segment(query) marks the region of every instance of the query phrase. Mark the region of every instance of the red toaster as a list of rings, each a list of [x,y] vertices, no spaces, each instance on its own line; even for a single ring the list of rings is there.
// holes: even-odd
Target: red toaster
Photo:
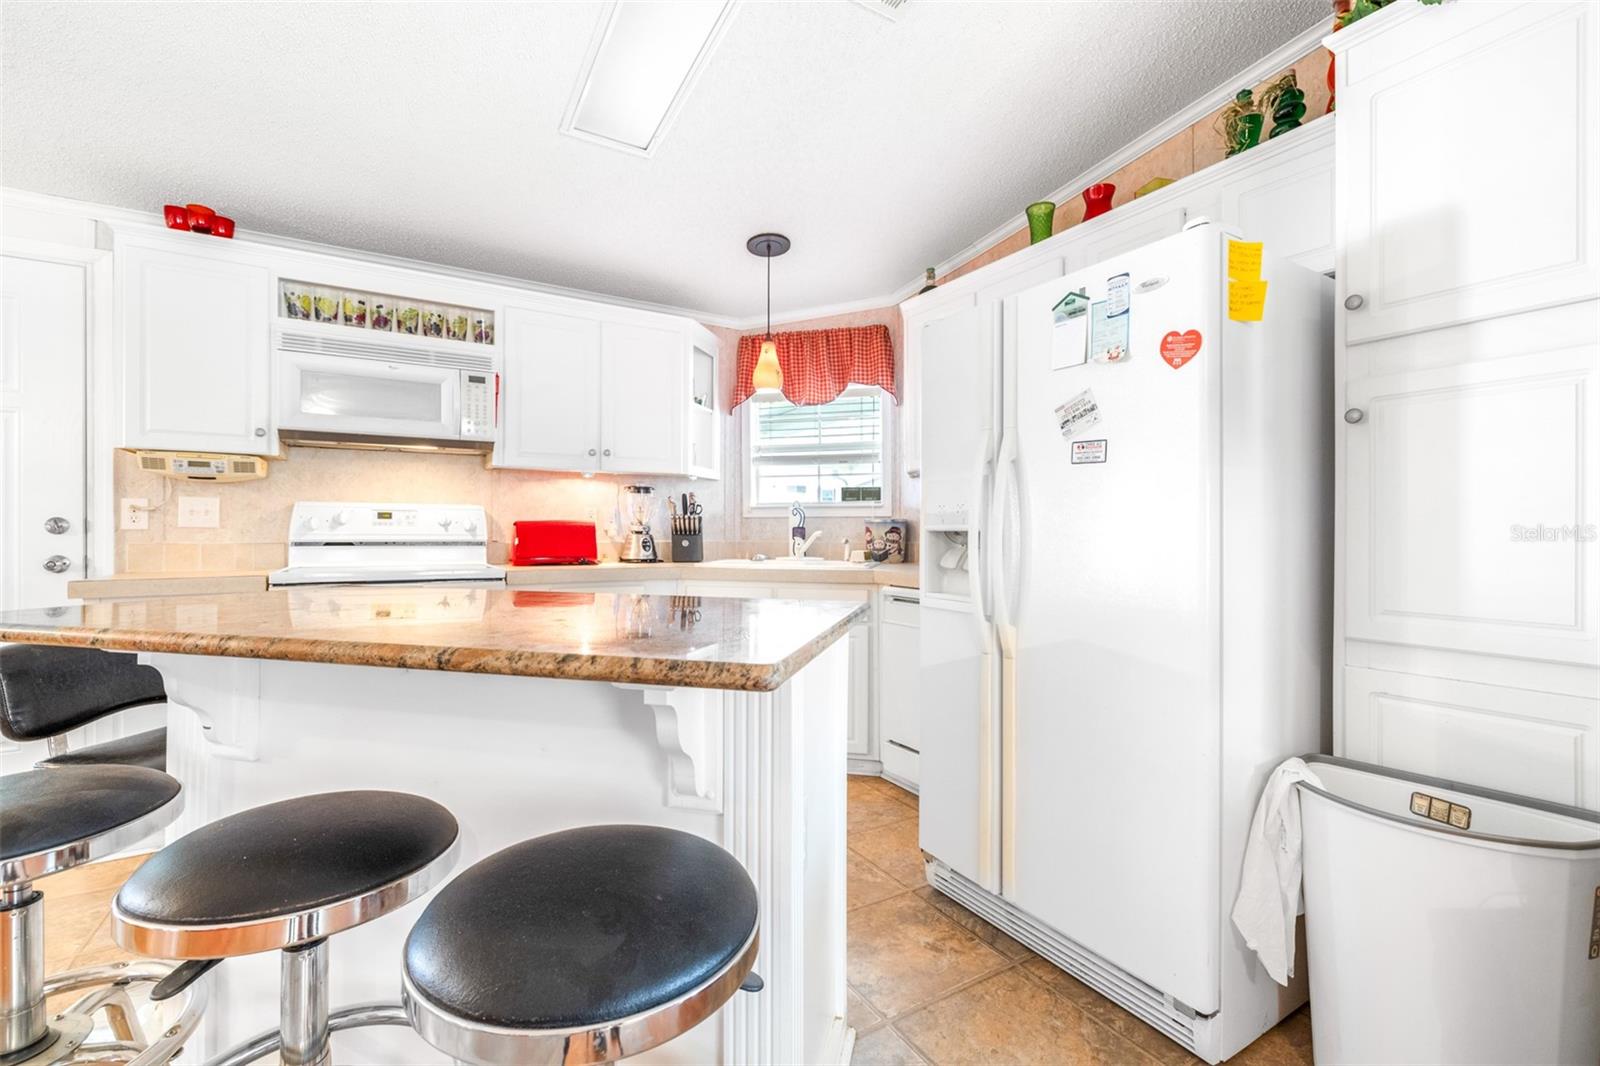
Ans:
[[[513,522],[513,539],[511,549],[511,563],[518,566],[592,564],[598,563],[597,538],[596,528],[593,522],[537,520]]]

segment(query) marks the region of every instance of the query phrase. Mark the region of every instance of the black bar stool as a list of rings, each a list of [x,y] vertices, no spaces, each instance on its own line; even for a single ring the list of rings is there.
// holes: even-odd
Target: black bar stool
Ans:
[[[42,767],[74,765],[127,765],[165,771],[167,730],[159,728],[100,744],[69,751],[65,748],[63,734],[113,713],[167,700],[161,676],[154,668],[139,664],[134,655],[87,648],[16,644],[0,647],[0,734],[17,741],[47,739],[51,756],[37,764]]]
[[[48,876],[120,851],[167,825],[182,809],[180,784],[167,774],[141,767],[86,766],[44,770],[37,769],[0,777],[0,809],[4,818],[0,839],[0,1063],[48,1063],[76,1055],[80,1060],[164,1062],[178,1051],[198,1021],[204,998],[197,989],[182,1001],[182,1012],[153,1039],[148,1039],[129,990],[146,983],[153,986],[151,999],[168,999],[154,991],[172,975],[171,965],[121,963],[46,977],[44,967],[43,893],[33,886]],[[74,990],[88,993],[53,1019],[46,1017],[46,997]],[[116,1040],[95,1044],[85,1044],[95,1027],[94,1015],[104,1011]]]
[[[458,1061],[483,1064],[601,1063],[636,1054],[676,1037],[708,1017],[739,990],[758,991],[762,982],[751,971],[758,948],[758,903],[755,887],[739,862],[721,848],[687,832],[648,826],[597,826],[554,833],[509,847],[463,871],[431,901],[407,938],[401,998],[414,1029],[432,1045]]]
[[[212,1063],[248,1063],[277,1048],[285,1066],[308,1066],[329,1062],[329,1033],[362,1025],[408,1023],[399,1005],[364,1004],[329,1014],[327,937],[380,917],[429,891],[453,865],[458,836],[457,820],[443,806],[421,797],[390,791],[344,791],[295,798],[254,808],[210,823],[177,840],[147,861],[121,888],[112,907],[112,932],[119,945],[142,955],[198,961],[192,972],[197,975],[225,958],[275,950],[281,951],[280,1027],[227,1051]]]

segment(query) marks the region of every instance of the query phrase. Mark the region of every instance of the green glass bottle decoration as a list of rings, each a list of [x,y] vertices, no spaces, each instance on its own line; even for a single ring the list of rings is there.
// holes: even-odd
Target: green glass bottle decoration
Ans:
[[[1226,155],[1230,157],[1257,145],[1260,140],[1265,118],[1254,101],[1251,89],[1242,89],[1237,93],[1234,101],[1221,114],[1222,130],[1227,147]]]
[[[1305,93],[1298,87],[1296,74],[1292,70],[1287,72],[1263,92],[1261,99],[1261,109],[1271,115],[1273,124],[1268,134],[1269,140],[1300,126],[1306,112]]]

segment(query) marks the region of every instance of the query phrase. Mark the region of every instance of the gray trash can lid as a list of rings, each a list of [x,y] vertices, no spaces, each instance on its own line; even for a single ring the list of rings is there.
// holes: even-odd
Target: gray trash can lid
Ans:
[[[1343,806],[1414,829],[1436,832],[1471,840],[1564,851],[1600,850],[1600,812],[1436,777],[1328,755],[1308,754],[1301,758],[1322,779],[1323,788],[1301,781],[1297,786]],[[1416,808],[1419,799],[1443,801],[1450,810],[1444,821]],[[1465,815],[1452,824],[1450,817],[1464,811]]]

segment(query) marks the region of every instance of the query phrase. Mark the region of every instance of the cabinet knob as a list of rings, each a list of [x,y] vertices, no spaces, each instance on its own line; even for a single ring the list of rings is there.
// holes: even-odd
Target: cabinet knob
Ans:
[[[608,448],[603,450],[603,456],[608,457],[612,455],[612,450]]]
[[[58,516],[54,516],[47,519],[44,524],[44,528],[47,533],[59,535],[68,532],[71,527],[70,522],[63,517]]]
[[[1365,301],[1363,296],[1359,294],[1350,294],[1345,298],[1344,303],[1345,308],[1349,310],[1357,310],[1364,306]]]
[[[592,457],[597,454],[597,449],[591,447],[588,451],[588,455]]]
[[[1354,425],[1363,421],[1365,412],[1358,408],[1349,408],[1344,413],[1343,418],[1349,424]]]
[[[50,556],[43,564],[43,567],[46,571],[57,574],[63,573],[69,569],[71,565],[71,561],[65,556],[59,554]]]
[[[267,434],[267,430],[263,427],[256,427],[253,434],[258,438],[264,438]]]

